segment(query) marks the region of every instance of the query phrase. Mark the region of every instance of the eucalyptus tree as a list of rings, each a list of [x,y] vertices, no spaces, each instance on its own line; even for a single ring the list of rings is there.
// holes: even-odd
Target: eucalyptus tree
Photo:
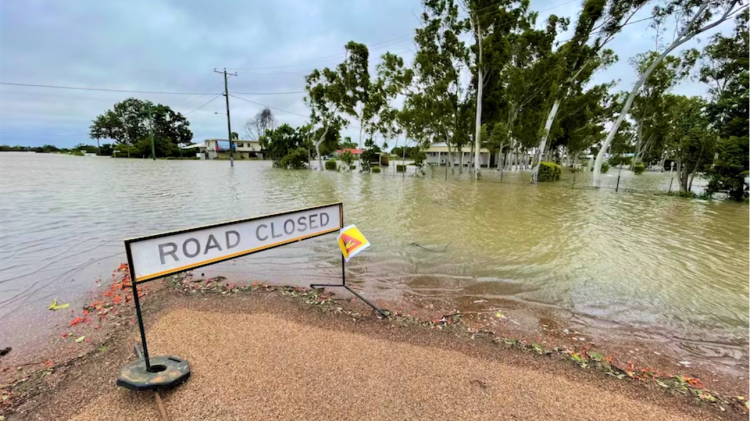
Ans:
[[[350,41],[345,47],[347,54],[345,61],[341,63],[333,70],[326,68],[322,70],[315,69],[312,73],[305,78],[307,95],[305,101],[311,109],[311,123],[322,125],[323,132],[315,143],[320,168],[323,169],[320,147],[331,129],[337,130],[348,125],[348,121],[340,113],[344,113],[354,116],[362,115],[357,111],[357,105],[365,103],[369,95],[370,82],[367,68],[369,54],[366,46]]]
[[[748,10],[746,9],[737,16],[734,33],[730,36],[716,34],[704,51],[699,80],[709,85],[709,102],[707,110],[713,126],[720,138],[717,150],[718,156],[715,164],[708,173],[709,181],[707,192],[711,193],[722,190],[727,191],[732,199],[739,201],[748,198],[748,191],[745,179],[750,169],[748,106],[749,102],[748,87],[748,59],[750,52],[748,37]]]
[[[630,113],[637,126],[637,132],[635,153],[631,165],[631,170],[643,153],[643,149],[648,150],[663,124],[666,114],[665,108],[668,104],[665,94],[689,75],[691,69],[694,65],[698,56],[698,50],[687,50],[679,57],[671,56],[667,57],[653,69],[651,73],[645,80],[639,96],[635,98]],[[638,54],[629,61],[640,78],[656,59],[659,54],[653,51],[651,52]]]
[[[549,70],[554,74],[550,86],[550,94],[546,105],[549,110],[544,126],[540,133],[540,138],[531,182],[535,183],[541,159],[546,149],[548,137],[561,103],[566,99],[572,86],[586,84],[596,69],[609,65],[617,59],[612,51],[604,48],[616,35],[649,0],[585,0],[582,11],[577,19],[574,36],[558,50],[559,60],[554,68]]]
[[[464,9],[468,15],[468,25],[474,38],[474,43],[470,49],[470,63],[476,96],[474,101],[475,109],[474,137],[475,141],[473,146],[475,167],[474,176],[477,180],[481,177],[480,152],[483,98],[483,90],[492,79],[502,75],[506,68],[513,65],[514,50],[518,49],[517,39],[518,33],[532,29],[535,14],[529,12],[529,0],[463,0]]]
[[[468,49],[460,37],[467,29],[466,20],[459,17],[459,8],[455,0],[424,0],[424,12],[421,14],[422,27],[416,29],[415,41],[418,48],[414,60],[415,90],[406,97],[401,116],[409,121],[406,127],[407,134],[422,143],[441,138],[446,142],[449,152],[449,165],[452,165],[452,146],[458,146],[459,150],[466,140],[461,131],[460,120],[461,108],[467,99],[467,91],[462,84],[462,75],[465,70],[468,57]]]
[[[629,111],[636,96],[638,96],[643,85],[657,66],[677,48],[702,33],[718,26],[729,19],[735,13],[741,9],[741,3],[737,0],[669,0],[663,5],[659,5],[654,8],[654,25],[662,24],[668,17],[677,16],[679,24],[673,41],[661,52],[645,70],[632,89],[617,119],[614,123],[597,156],[594,167],[593,185],[598,187],[601,170],[601,166],[607,146],[611,143],[619,128]]]

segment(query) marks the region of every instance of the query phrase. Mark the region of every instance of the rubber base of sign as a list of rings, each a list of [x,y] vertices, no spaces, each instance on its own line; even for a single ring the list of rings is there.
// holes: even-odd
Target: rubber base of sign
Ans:
[[[157,356],[150,358],[152,372],[146,371],[145,359],[139,359],[124,366],[119,370],[117,378],[117,385],[128,389],[137,391],[159,389],[166,389],[179,385],[188,379],[190,375],[190,369],[188,361],[172,356]]]

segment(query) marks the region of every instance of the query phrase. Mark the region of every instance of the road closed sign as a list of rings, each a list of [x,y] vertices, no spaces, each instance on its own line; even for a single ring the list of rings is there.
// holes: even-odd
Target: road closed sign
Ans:
[[[142,282],[175,273],[223,261],[338,231],[343,227],[343,217],[342,204],[339,203],[252,218],[244,219],[125,240],[126,251],[135,282]]]

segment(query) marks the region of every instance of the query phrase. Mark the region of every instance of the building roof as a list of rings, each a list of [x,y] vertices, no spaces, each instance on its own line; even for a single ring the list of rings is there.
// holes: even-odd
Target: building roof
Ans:
[[[354,155],[359,155],[363,153],[364,151],[364,149],[360,149],[348,148],[350,149],[345,149],[337,150],[336,153],[341,154],[345,153],[347,151],[351,152]]]

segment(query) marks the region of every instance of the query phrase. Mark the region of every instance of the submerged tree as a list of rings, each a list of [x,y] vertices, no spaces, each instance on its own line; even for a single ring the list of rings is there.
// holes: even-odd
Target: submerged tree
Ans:
[[[597,155],[594,167],[593,185],[598,186],[599,182],[601,165],[604,159],[606,149],[612,141],[635,99],[645,82],[660,63],[678,47],[692,39],[696,36],[717,26],[729,19],[740,3],[736,0],[669,0],[665,6],[657,6],[654,10],[654,24],[662,23],[667,17],[676,15],[680,16],[680,26],[673,42],[653,60],[651,64],[643,73],[632,89],[618,117],[605,140],[602,148]],[[719,18],[713,19],[718,12]]]
[[[189,128],[190,122],[180,113],[174,112],[170,107],[160,104],[155,105],[149,101],[144,101],[134,98],[130,98],[114,105],[113,109],[95,118],[90,127],[90,137],[96,140],[106,138],[113,139],[117,144],[125,146],[129,157],[131,149],[139,142],[148,141],[148,148],[141,146],[143,150],[150,149],[150,140],[148,140],[149,129],[153,130],[155,144],[159,146],[157,155],[164,156],[175,148],[188,143],[192,140],[193,134]]]

